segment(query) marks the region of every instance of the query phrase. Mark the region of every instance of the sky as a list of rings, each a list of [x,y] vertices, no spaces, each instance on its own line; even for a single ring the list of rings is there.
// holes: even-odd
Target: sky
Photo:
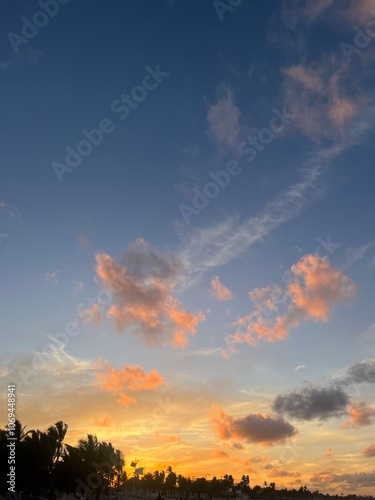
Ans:
[[[44,429],[61,419],[69,425],[66,441],[73,444],[90,432],[124,451],[128,473],[133,459],[148,472],[172,466],[175,473],[194,476],[250,475],[252,485],[274,481],[277,488],[302,486],[328,493],[375,493],[375,320],[373,304],[375,281],[374,121],[375,0],[267,0],[195,0],[81,1],[13,0],[2,5],[0,58],[2,134],[0,199],[1,425],[6,426],[6,384],[16,383],[16,417],[28,428]]]

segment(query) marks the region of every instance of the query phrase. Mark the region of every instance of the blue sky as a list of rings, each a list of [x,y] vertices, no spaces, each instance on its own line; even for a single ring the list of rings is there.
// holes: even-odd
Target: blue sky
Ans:
[[[3,6],[0,55],[2,133],[0,210],[1,300],[3,322],[1,384],[17,383],[19,418],[25,425],[42,427],[62,418],[68,423],[71,443],[90,430],[122,448],[126,456],[137,455],[148,468],[173,466],[180,473],[249,474],[258,484],[275,477],[277,485],[305,485],[325,491],[370,491],[375,482],[373,430],[375,411],[371,385],[374,381],[374,321],[373,309],[375,258],[373,171],[375,8],[374,0],[267,1],[197,1],[79,2],[61,4],[16,0]],[[68,162],[66,147],[88,154],[74,167]],[[84,134],[99,128],[100,145],[90,145]],[[44,24],[25,39],[25,23]],[[169,411],[153,412],[165,398],[171,401]],[[73,321],[76,335],[58,336]],[[45,349],[43,366],[36,366],[35,355]],[[40,14],[44,5],[56,12],[54,16]],[[292,409],[292,399],[302,406]],[[331,404],[322,404],[327,393]]]

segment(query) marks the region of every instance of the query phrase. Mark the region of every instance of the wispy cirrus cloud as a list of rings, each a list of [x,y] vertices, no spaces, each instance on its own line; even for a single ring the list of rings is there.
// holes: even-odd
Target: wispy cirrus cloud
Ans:
[[[185,287],[189,287],[201,278],[202,274],[219,266],[226,264],[243,253],[251,246],[261,241],[273,230],[297,216],[315,199],[322,194],[319,184],[323,169],[330,155],[326,150],[307,162],[301,171],[299,180],[278,193],[258,214],[244,222],[240,221],[238,217],[230,217],[214,226],[203,228],[195,228],[191,231],[182,235],[182,249],[178,254],[186,269]]]
[[[14,204],[10,204],[4,201],[0,200],[0,213],[4,213],[10,217],[12,219],[16,219],[14,220],[20,221],[20,213],[16,206]]]
[[[326,148],[322,148],[314,152],[310,156],[297,171],[298,179],[284,189],[280,190],[256,215],[244,221],[237,217],[228,217],[223,221],[209,227],[197,228],[184,228],[186,232],[181,234],[181,249],[178,255],[179,260],[183,263],[185,271],[184,276],[180,283],[180,288],[185,289],[200,281],[203,274],[215,268],[226,264],[245,252],[251,246],[262,241],[274,230],[303,213],[313,203],[324,195],[326,191],[323,182],[324,175],[332,166],[333,161],[337,159],[346,151],[361,141],[365,141],[375,122],[375,107],[369,107],[366,111],[350,123],[345,133],[345,140]]]
[[[364,258],[368,251],[374,248],[375,246],[375,240],[373,240],[363,245],[358,247],[350,248],[346,251],[346,258],[345,267],[349,267],[354,264],[358,261]]]

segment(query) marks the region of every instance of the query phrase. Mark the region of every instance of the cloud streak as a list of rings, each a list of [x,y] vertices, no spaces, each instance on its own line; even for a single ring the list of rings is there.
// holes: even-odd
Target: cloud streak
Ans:
[[[185,274],[179,284],[181,290],[189,288],[201,280],[203,274],[227,263],[241,255],[250,247],[260,242],[274,230],[298,216],[325,193],[322,181],[323,176],[332,165],[333,161],[360,141],[365,139],[368,133],[372,130],[375,119],[375,107],[370,107],[364,112],[351,122],[345,130],[345,136],[342,141],[326,148],[322,148],[313,153],[309,157],[298,170],[298,180],[280,191],[254,216],[242,223],[238,217],[229,217],[215,225],[203,228],[188,228],[186,233],[181,235],[181,249],[177,256],[185,267]]]

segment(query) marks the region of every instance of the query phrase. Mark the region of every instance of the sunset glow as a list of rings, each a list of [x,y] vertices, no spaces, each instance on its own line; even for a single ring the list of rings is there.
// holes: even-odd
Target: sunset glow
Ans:
[[[0,68],[3,89],[0,206],[1,317],[2,323],[0,379],[1,429],[7,426],[7,386],[15,384],[16,417],[27,430],[45,430],[59,420],[68,425],[64,443],[75,446],[90,434],[122,451],[128,476],[134,476],[133,460],[145,473],[169,469],[189,477],[250,477],[250,486],[275,483],[277,488],[301,488],[333,494],[375,495],[375,198],[374,194],[375,66],[375,0],[224,0],[50,1],[56,12],[53,16],[36,1],[18,0],[2,3]]]

